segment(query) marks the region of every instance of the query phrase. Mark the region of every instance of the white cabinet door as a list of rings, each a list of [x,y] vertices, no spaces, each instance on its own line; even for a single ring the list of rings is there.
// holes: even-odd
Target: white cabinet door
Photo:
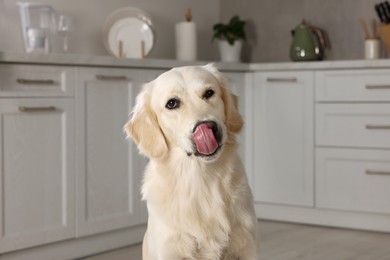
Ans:
[[[123,128],[129,117],[129,113],[134,105],[135,98],[140,89],[142,83],[146,82],[145,75],[150,75],[143,71],[138,70],[98,68],[92,69],[78,69],[77,110],[77,121],[79,126],[77,130],[78,190],[78,236],[86,235],[129,227],[146,222],[145,210],[141,207],[140,184],[146,160],[139,156],[135,145],[127,140]]]
[[[312,72],[280,72],[272,72],[256,73],[254,80],[254,110],[253,114],[254,120],[254,158],[255,198],[256,202],[275,203],[290,205],[313,206],[313,176],[314,172],[313,157],[313,137],[314,133],[313,112],[313,91],[314,85]]]
[[[0,252],[4,252],[71,238],[75,236],[74,214],[75,210],[74,199],[75,186],[74,147],[74,116],[73,99],[52,99],[1,99],[0,104],[0,182]]]

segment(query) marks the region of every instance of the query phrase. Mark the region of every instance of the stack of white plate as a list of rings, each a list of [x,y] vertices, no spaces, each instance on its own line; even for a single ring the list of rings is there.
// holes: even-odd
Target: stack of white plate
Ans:
[[[126,58],[143,58],[149,54],[153,47],[155,39],[155,34],[150,15],[141,9],[130,7],[124,7],[115,11],[108,16],[103,27],[103,40],[106,50],[111,54],[117,57]]]

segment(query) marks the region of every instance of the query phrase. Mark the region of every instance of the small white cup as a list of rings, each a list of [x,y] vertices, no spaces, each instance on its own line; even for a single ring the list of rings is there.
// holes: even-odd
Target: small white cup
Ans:
[[[365,41],[365,59],[379,59],[380,57],[380,42],[379,38],[366,38]]]

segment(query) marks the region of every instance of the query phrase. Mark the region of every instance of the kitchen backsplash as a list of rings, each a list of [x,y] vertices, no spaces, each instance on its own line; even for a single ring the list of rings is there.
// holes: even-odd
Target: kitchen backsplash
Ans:
[[[183,20],[186,7],[191,6],[198,30],[198,60],[218,60],[218,55],[216,43],[211,43],[212,27],[217,21],[226,22],[235,14],[239,14],[243,19],[248,21],[247,32],[249,41],[245,46],[243,54],[244,61],[259,62],[268,62],[289,61],[289,48],[291,41],[291,30],[304,19],[309,23],[325,30],[330,38],[331,48],[325,52],[325,60],[360,59],[364,57],[364,36],[359,25],[359,18],[363,17],[368,21],[375,17],[374,6],[379,0],[233,0],[114,0],[110,1],[100,0],[70,0],[66,1],[52,0],[32,0],[36,2],[52,5],[57,11],[73,16],[76,26],[70,45],[70,52],[103,55],[108,55],[103,45],[101,31],[105,18],[113,11],[124,6],[132,6],[140,8],[151,14],[156,28],[157,41],[154,48],[149,57],[153,58],[170,59],[175,59],[174,25]],[[0,0],[0,51],[23,51],[19,17],[17,12],[16,3],[21,0]]]
[[[376,17],[374,6],[380,0],[265,0],[224,0],[221,6],[221,20],[226,20],[234,14],[239,14],[248,20],[248,24],[249,48],[244,49],[245,60],[260,62],[289,61],[289,48],[291,41],[291,30],[304,19],[309,23],[325,30],[329,37],[331,45],[331,49],[325,51],[325,60],[363,59],[364,55],[364,35],[359,24],[359,18],[363,17],[368,21]]]
[[[152,16],[156,32],[156,43],[149,57],[163,59],[173,59],[175,56],[175,45],[174,24],[185,20],[185,12],[187,7],[192,7],[193,18],[197,25],[198,31],[198,58],[202,60],[211,60],[219,58],[218,57],[216,44],[211,44],[212,30],[212,25],[219,21],[219,0],[124,0],[69,0],[65,1],[55,0],[0,0],[0,51],[23,51],[23,45],[19,15],[17,10],[16,3],[22,1],[39,3],[51,5],[59,12],[72,16],[75,24],[75,30],[70,41],[70,52],[78,53],[102,55],[109,55],[104,47],[102,39],[102,26],[107,16],[113,11],[121,7],[130,6],[141,8]]]

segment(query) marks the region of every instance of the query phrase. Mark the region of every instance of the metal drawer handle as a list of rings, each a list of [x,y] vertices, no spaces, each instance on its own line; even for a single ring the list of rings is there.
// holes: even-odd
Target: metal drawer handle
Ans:
[[[106,75],[102,75],[98,74],[100,75],[96,75],[96,79],[98,80],[109,81],[124,81],[128,80],[128,77],[126,76],[116,76]]]
[[[390,175],[390,171],[386,171],[372,170],[367,170],[364,172],[368,175]]]
[[[376,125],[368,124],[367,126],[366,124],[366,129],[382,130],[390,130],[390,125]]]
[[[387,85],[366,85],[366,89],[390,89],[390,84],[385,84]]]
[[[16,79],[17,83],[25,85],[54,85],[55,83],[55,81],[53,80],[41,80],[25,79]]]
[[[296,82],[299,80],[295,77],[287,77],[285,78],[267,78],[266,81],[269,82]]]
[[[40,107],[31,107],[23,106],[19,106],[19,111],[22,112],[50,112],[55,111],[58,109],[54,106]]]

